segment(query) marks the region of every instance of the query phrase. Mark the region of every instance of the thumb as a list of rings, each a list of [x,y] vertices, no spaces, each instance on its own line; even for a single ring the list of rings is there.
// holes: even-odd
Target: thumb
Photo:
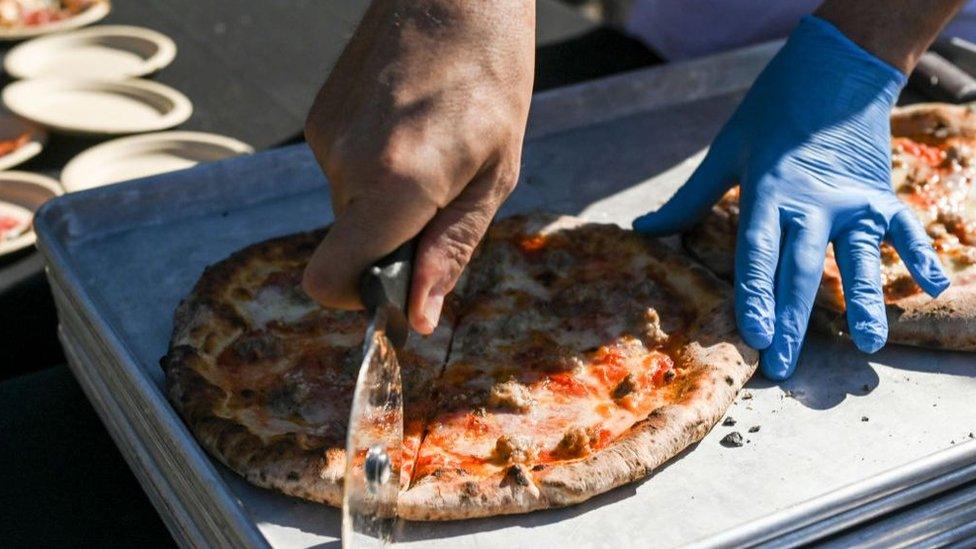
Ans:
[[[734,150],[730,139],[720,136],[715,141],[703,160],[686,183],[659,209],[637,218],[633,223],[634,231],[652,235],[665,235],[685,231],[695,224],[721,197],[733,185],[734,169],[732,161]]]
[[[516,176],[498,178],[497,173],[489,173],[474,180],[450,203],[436,214],[423,231],[416,251],[409,305],[410,324],[420,333],[429,334],[435,329],[439,321],[445,297],[455,286],[501,204],[514,187]]]

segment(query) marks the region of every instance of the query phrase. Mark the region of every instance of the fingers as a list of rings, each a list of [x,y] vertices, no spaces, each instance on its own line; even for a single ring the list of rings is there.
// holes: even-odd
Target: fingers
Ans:
[[[794,372],[816,295],[821,281],[829,232],[828,223],[816,214],[797,216],[786,214],[787,218],[784,224],[785,235],[781,260],[777,271],[776,288],[776,310],[775,333],[769,346],[761,352],[761,365],[763,374],[772,380],[784,380]]]
[[[734,151],[732,140],[723,134],[717,138],[702,162],[689,179],[660,209],[637,218],[633,223],[634,230],[645,234],[658,235],[672,234],[689,229],[721,198],[722,194],[731,187],[734,167],[731,161]]]
[[[862,219],[855,225],[835,239],[834,243],[836,260],[841,274],[846,305],[848,324],[852,338],[859,349],[867,353],[874,353],[884,345],[887,339],[888,325],[881,281],[880,260],[880,245],[885,229],[882,220],[868,217]]]
[[[889,238],[914,279],[922,289],[932,297],[936,297],[949,287],[950,281],[946,276],[939,259],[932,246],[931,241],[918,220],[903,204],[890,222],[889,233]]]
[[[358,289],[361,274],[367,267],[419,233],[437,211],[436,204],[427,200],[423,193],[409,192],[405,187],[394,193],[395,186],[390,185],[387,192],[354,198],[346,204],[323,240],[312,255],[304,273],[302,285],[308,295],[325,306],[343,309],[355,309],[361,307]]]
[[[775,308],[774,282],[780,251],[781,232],[779,214],[775,207],[766,202],[745,201],[742,206],[736,249],[735,268],[735,305],[737,324],[745,342],[755,349],[764,349],[770,345],[774,332]]]
[[[430,334],[437,326],[445,297],[454,287],[498,209],[514,186],[516,178],[515,171],[505,175],[490,173],[472,182],[458,197],[436,214],[426,227],[418,245],[414,263],[412,287],[408,307],[411,325],[422,334]]]

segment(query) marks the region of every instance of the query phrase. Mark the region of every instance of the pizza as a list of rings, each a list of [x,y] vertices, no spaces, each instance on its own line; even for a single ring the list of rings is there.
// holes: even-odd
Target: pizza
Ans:
[[[0,28],[39,27],[65,19],[78,14],[95,4],[99,0],[0,0]]]
[[[892,116],[892,187],[899,199],[908,204],[925,228],[951,282],[951,287],[933,300],[917,286],[893,247],[887,241],[881,244],[882,282],[889,323],[889,341],[924,347],[976,351],[976,164],[976,112],[967,107],[939,104],[921,104],[894,110]],[[739,191],[737,187],[727,192],[704,220],[683,236],[684,247],[716,274],[728,279],[733,277]],[[828,251],[814,318],[814,322],[834,333],[846,331],[845,306],[840,276],[831,247]]]
[[[455,291],[447,297],[438,329],[428,338],[412,333],[398,357],[402,365],[405,434],[402,452],[394,457],[401,471],[400,516],[414,520],[444,520],[512,513],[569,505],[642,477],[709,432],[755,369],[758,356],[737,337],[728,286],[666,245],[624,229],[548,213],[507,218],[493,224]],[[301,291],[300,281],[305,264],[324,232],[314,231],[255,244],[208,268],[176,313],[170,350],[162,360],[169,398],[204,448],[252,483],[311,500],[340,506],[345,460],[346,427],[367,319],[366,313],[322,309]]]

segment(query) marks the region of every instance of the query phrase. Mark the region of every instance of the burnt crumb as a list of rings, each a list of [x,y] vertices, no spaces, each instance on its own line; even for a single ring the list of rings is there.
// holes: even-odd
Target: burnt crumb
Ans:
[[[869,385],[865,384],[861,387],[862,392],[866,393],[870,392],[870,388]]]
[[[742,435],[738,431],[733,431],[721,439],[720,444],[726,447],[741,447],[744,443]]]
[[[546,468],[545,464],[537,464],[532,467],[532,471],[541,471],[545,469]]]
[[[727,385],[732,386],[734,383],[734,379],[730,376],[725,376],[724,380]]]
[[[969,438],[972,439],[976,438],[976,437],[973,432],[970,432],[968,435]]]
[[[521,466],[513,465],[506,470],[506,476],[516,484],[522,486],[527,486],[530,484],[529,480]]]
[[[755,433],[759,431],[760,431],[761,427],[760,425],[755,425],[751,427],[748,430],[749,433]]]
[[[861,419],[862,422],[868,422],[869,420],[870,419],[866,416],[862,416]]]
[[[723,420],[722,425],[723,426],[733,426],[736,424],[736,420],[733,417],[729,416]]]
[[[621,399],[635,390],[635,385],[631,374],[627,374],[617,385],[612,392],[612,397],[615,399]]]
[[[752,393],[748,392],[743,392],[741,397],[743,401],[744,400],[751,400],[753,397]]]
[[[663,375],[663,379],[665,383],[669,383],[675,378],[677,374],[676,373],[673,369],[668,369]]]
[[[543,286],[548,287],[552,285],[555,281],[557,279],[557,275],[552,271],[546,270],[535,277],[537,281],[541,283]]]

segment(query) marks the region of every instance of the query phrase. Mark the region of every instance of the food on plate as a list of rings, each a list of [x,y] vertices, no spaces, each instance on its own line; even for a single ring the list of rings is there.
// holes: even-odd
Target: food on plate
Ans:
[[[30,138],[29,132],[24,132],[16,137],[8,139],[0,139],[0,156],[6,155],[16,150],[26,144]]]
[[[37,27],[59,21],[80,13],[95,4],[98,0],[0,0],[0,28]]]
[[[915,283],[893,247],[888,242],[881,245],[882,282],[889,322],[889,341],[926,347],[976,351],[976,248],[976,112],[967,107],[939,104],[923,104],[894,110],[892,117],[892,183],[895,193],[918,216],[929,235],[952,285],[937,298],[931,299]],[[683,236],[685,248],[715,273],[729,279],[733,275],[735,241],[738,221],[738,187],[726,194],[703,221]],[[845,331],[843,292],[838,268],[830,247],[817,301],[821,308],[817,317],[834,331]]]
[[[0,203],[0,242],[11,240],[23,234],[29,230],[32,218],[32,214],[27,210],[18,206],[6,203]]]
[[[755,369],[757,358],[736,336],[728,288],[703,269],[658,242],[617,227],[546,214],[506,218],[493,225],[457,289],[448,297],[438,330],[428,338],[412,334],[399,358],[403,366],[405,438],[401,459],[402,487],[398,513],[411,520],[442,520],[521,512],[573,504],[644,476],[708,432]],[[209,268],[177,311],[170,351],[162,361],[171,400],[204,447],[251,482],[307,499],[340,505],[346,424],[367,319],[365,313],[327,310],[308,299],[299,287],[303,267],[323,232],[289,236],[250,246]]]

